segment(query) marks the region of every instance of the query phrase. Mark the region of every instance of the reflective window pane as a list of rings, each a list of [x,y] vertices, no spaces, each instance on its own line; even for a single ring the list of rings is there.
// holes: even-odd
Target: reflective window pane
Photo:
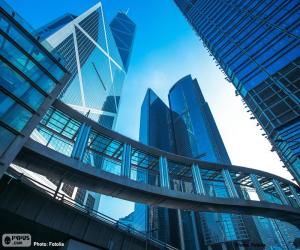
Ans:
[[[32,116],[32,114],[27,110],[21,106],[16,103],[12,99],[0,92],[0,120],[2,121],[11,127],[20,132],[21,132],[29,120]]]
[[[0,156],[4,153],[9,146],[11,144],[15,137],[15,135],[6,129],[2,127],[0,127],[0,136],[1,140],[0,147]]]

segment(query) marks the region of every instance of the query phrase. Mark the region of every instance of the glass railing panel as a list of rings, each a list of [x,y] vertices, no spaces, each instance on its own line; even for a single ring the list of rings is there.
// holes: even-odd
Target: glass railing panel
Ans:
[[[103,135],[99,133],[94,130],[93,129],[89,136],[88,143],[85,153],[84,157],[83,162],[88,164],[92,166],[117,175],[121,175],[121,169],[122,159],[123,147],[121,143],[113,139]]]
[[[190,165],[186,165],[178,163],[172,161],[168,161],[169,178],[170,184],[170,188],[173,190],[190,193],[195,193],[194,185],[193,183],[192,170]]]
[[[229,194],[223,178],[221,170],[217,169],[216,170],[210,169],[202,169],[201,167],[201,175],[203,180],[205,191],[206,194],[212,197],[229,198]]]
[[[160,185],[159,166],[159,158],[155,156],[146,153],[142,151],[135,148],[132,148],[131,155],[131,169],[130,178],[133,180],[141,182],[152,185],[158,186]]]

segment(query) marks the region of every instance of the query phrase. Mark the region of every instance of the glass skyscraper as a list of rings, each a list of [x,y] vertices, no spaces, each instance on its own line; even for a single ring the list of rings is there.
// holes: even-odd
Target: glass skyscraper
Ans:
[[[119,12],[110,24],[111,31],[114,38],[122,60],[122,62],[127,73],[128,68],[134,40],[136,27],[135,23],[124,13],[123,12]]]
[[[197,80],[188,75],[177,82],[171,89],[169,93],[169,103],[172,116],[177,153],[178,154],[221,164],[231,164],[230,160],[220,134],[209,107],[202,94]],[[249,241],[249,235],[242,217],[243,216],[227,214],[203,213],[198,214],[191,212],[192,219],[197,217],[197,221],[193,222],[200,224],[201,228],[197,229],[203,234],[204,244],[206,247],[221,246],[224,250],[236,241]],[[204,180],[205,188],[207,192],[216,197],[227,197],[229,196],[223,183],[208,180]],[[188,233],[189,229],[185,228],[188,223],[184,223],[184,238]],[[199,234],[195,231],[195,235]],[[199,245],[203,244],[201,241]]]
[[[241,0],[237,1],[231,0],[226,1],[216,0],[175,0],[175,2],[215,59],[223,72],[227,75],[227,79],[235,86],[237,93],[244,99],[254,116],[265,131],[267,137],[294,178],[300,184],[300,84],[299,80],[300,70],[300,47],[300,8],[299,1],[287,0],[270,1],[258,0],[259,1]]]
[[[148,89],[141,108],[140,129],[139,140],[143,143],[167,151],[175,153],[175,145],[170,110],[158,96],[150,89]],[[179,247],[178,234],[178,222],[175,210],[164,208],[155,208],[140,204],[135,204],[134,219],[134,226],[138,229],[148,231],[151,235],[153,237],[170,244]],[[139,173],[137,173],[137,178],[139,178]]]
[[[133,44],[135,28],[134,23],[124,14],[119,13],[112,21],[111,25],[107,25],[101,2],[77,17],[71,14],[67,14],[42,27],[36,31],[36,35],[39,36],[46,41],[65,58],[67,69],[72,73],[72,77],[63,91],[60,96],[61,100],[76,110],[87,115],[92,119],[98,121],[101,125],[111,129],[115,127],[117,117],[118,113],[122,88],[127,69],[128,69],[129,57]],[[127,53],[126,59],[123,51],[125,47]],[[126,37],[130,34],[130,40]]]
[[[50,44],[54,51],[59,53],[65,60],[66,67],[71,74],[71,78],[61,93],[59,99],[77,111],[81,112],[105,127],[110,129],[114,129],[118,113],[122,89],[129,63],[129,58],[133,44],[135,29],[135,25],[128,16],[122,13],[118,13],[109,26],[106,22],[103,9],[101,2],[99,2],[81,15],[77,16],[70,14],[66,14],[56,19],[35,31],[35,35],[46,44]],[[80,204],[98,210],[100,202],[100,195],[93,192],[75,187],[64,183],[61,187],[60,191],[73,198]],[[44,133],[43,130],[35,130],[31,137],[42,143],[49,135]],[[62,113],[60,117],[56,118],[58,123],[67,123]],[[55,148],[61,145],[52,139],[50,145]],[[124,57],[123,48],[126,48],[127,58]],[[48,112],[45,119],[53,114]],[[58,186],[58,180],[50,180],[55,182]],[[69,152],[71,156],[75,152]],[[87,161],[93,161],[96,159],[90,159]],[[126,37],[130,35],[130,40]]]
[[[4,2],[0,0],[0,136],[1,140],[0,145],[0,179],[6,170],[11,161],[12,161],[28,138],[31,132],[38,123],[46,109],[50,106],[66,83],[69,77],[67,71],[62,65],[61,59],[56,55],[52,54],[44,47],[39,42],[32,34],[32,28]]]
[[[229,157],[209,107],[203,96],[196,79],[192,79],[190,75],[188,75],[177,82],[171,89],[169,93],[169,102],[173,121],[176,144],[182,146],[177,148],[178,154],[187,156],[207,161],[225,164],[231,164]],[[186,131],[186,133],[182,133],[182,131]]]
[[[169,93],[169,108],[152,90],[148,90],[141,109],[140,134],[140,141],[146,144],[174,153],[203,160],[225,164],[230,164],[230,160],[213,117],[199,87],[198,82],[189,75],[183,78],[172,87]],[[147,208],[139,203],[135,207],[135,217],[139,219],[135,221],[134,226],[145,225],[149,231],[155,230],[156,234],[152,233],[153,236],[177,246],[183,249],[197,249],[219,247],[225,249],[236,242],[249,242],[249,238],[252,237],[252,243],[261,244],[260,238],[253,221],[251,217],[247,217],[245,224],[242,216],[226,214],[206,213],[199,213],[160,208]],[[210,193],[215,190],[213,195],[219,197],[228,196],[225,186],[221,186],[219,182],[205,181],[207,192]],[[171,180],[170,186],[177,186],[176,180]],[[252,229],[248,234],[246,226]]]

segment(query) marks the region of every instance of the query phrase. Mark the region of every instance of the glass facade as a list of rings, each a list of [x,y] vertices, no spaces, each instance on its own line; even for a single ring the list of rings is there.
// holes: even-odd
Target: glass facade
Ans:
[[[66,62],[66,68],[72,73],[72,77],[60,95],[60,99],[74,109],[84,114],[108,128],[113,129],[116,122],[119,107],[122,88],[126,73],[120,53],[110,27],[106,22],[101,3],[99,3],[84,13],[77,17],[69,14],[63,16],[55,20],[49,24],[39,29],[36,33],[45,39],[58,52],[63,56]],[[122,25],[118,28],[119,32],[126,31],[127,27],[135,26],[132,22],[127,25]],[[118,14],[114,21],[120,15]]]
[[[42,27],[35,32],[38,37],[48,43],[54,48],[53,50],[59,53],[63,56],[66,63],[66,67],[72,74],[71,78],[64,89],[61,93],[59,99],[74,109],[86,115],[108,129],[114,129],[118,113],[122,88],[126,73],[120,53],[120,44],[116,45],[115,35],[113,36],[111,28],[106,23],[102,6],[100,2],[79,16],[67,14]],[[98,210],[100,201],[100,195],[89,191],[75,188],[73,193],[69,195],[77,200],[79,204],[93,206],[93,210]],[[120,13],[112,21],[115,33],[128,31],[128,29],[132,30],[131,44],[128,44],[128,40],[124,41],[119,38],[118,42],[126,42],[131,49],[134,35],[135,25],[128,17],[124,18]],[[41,142],[48,141],[51,147],[57,150],[62,146],[61,142],[57,141],[53,133],[45,132],[45,128],[41,127],[36,130],[32,137]],[[76,124],[71,124],[65,119],[63,114],[49,114],[50,121],[57,120],[54,124],[56,131],[60,132],[63,126],[69,126],[71,134],[76,130],[79,134],[81,130]],[[114,167],[114,163],[105,159],[92,151],[91,150],[89,155],[85,154],[82,160],[91,164],[103,165],[103,168],[111,169]],[[77,146],[67,143],[62,150],[69,156],[76,157]],[[87,135],[89,131],[83,130],[83,136]],[[118,21],[121,18],[126,21],[125,23]],[[96,144],[98,140],[96,136],[93,140]],[[67,185],[63,184],[62,188]],[[48,122],[46,114],[45,118]]]
[[[47,97],[51,96],[55,98],[58,94],[58,90],[67,78],[67,71],[59,62],[59,58],[56,58],[33,37],[30,26],[8,6],[2,1],[0,1],[0,92],[0,136],[1,140],[0,151],[0,158],[3,165],[9,165],[24,143],[24,139],[28,137],[38,122],[39,112],[50,105]],[[1,168],[1,176],[5,170]]]
[[[177,154],[191,157],[207,161],[230,165],[230,160],[220,134],[209,107],[202,94],[197,80],[188,75],[177,82],[171,89],[169,93],[169,101],[172,118],[177,149]],[[224,248],[228,245],[230,245],[230,241],[248,241],[249,239],[245,224],[241,216],[228,214],[200,213],[198,221],[196,222],[201,229],[199,230],[203,235],[204,242],[206,246],[212,246],[218,244]],[[204,181],[205,192],[212,196],[219,197],[230,197],[224,182],[214,181],[209,179]],[[188,230],[184,228],[185,235],[189,235]]]
[[[150,89],[148,89],[141,108],[140,131],[139,139],[142,143],[167,151],[175,153],[175,144],[171,119],[171,114],[169,109],[157,95]],[[177,211],[175,210],[164,208],[151,207],[141,204],[135,204],[134,217],[134,228],[148,232],[152,235],[151,236],[162,241],[178,247],[180,246],[178,235],[178,222]],[[145,182],[151,183],[151,175],[150,171],[146,174],[146,178],[143,178],[145,174],[141,173],[137,173],[137,179],[145,179]]]
[[[280,0],[275,2],[271,1],[210,1],[174,0],[179,8],[200,37],[210,53],[215,58],[220,69],[227,75],[227,79],[236,87],[236,94],[240,94],[266,133],[267,137],[297,182],[300,183],[300,166],[299,162],[300,152],[300,107],[299,60],[300,52],[299,47],[300,43],[299,38],[299,4],[295,1],[288,1]],[[282,234],[286,227],[279,222],[256,218],[255,221],[261,221],[257,226],[265,243],[269,248],[281,246],[285,249],[293,249],[291,241],[287,240],[288,234]],[[271,231],[265,228],[272,228],[272,240],[266,240]]]
[[[172,114],[176,143],[176,144],[182,146],[177,148],[178,154],[187,156],[212,162],[216,162],[226,164],[230,164],[230,160],[211,112],[208,105],[203,96],[196,79],[192,79],[190,75],[188,75],[177,82],[172,88],[169,93],[169,101]]]
[[[141,204],[136,204],[132,223],[134,227],[149,233],[154,237],[179,247],[187,249],[212,249],[216,248],[229,249],[237,248],[242,250],[244,246],[256,246],[262,250],[265,243],[269,249],[292,246],[292,239],[287,239],[283,232],[294,232],[291,238],[296,237],[298,230],[291,225],[274,220],[270,220],[259,217],[243,216],[234,214],[214,213],[197,213],[159,208],[151,208]],[[197,81],[190,76],[186,76],[176,83],[169,92],[169,109],[163,102],[152,90],[148,90],[141,108],[140,135],[140,141],[144,143],[170,152],[211,162],[230,165],[230,160],[214,119],[200,89]],[[224,182],[224,172],[201,169],[200,173],[203,179],[204,192],[210,196],[222,198],[235,197],[233,192],[228,188],[228,183]],[[189,180],[191,176],[191,172],[188,166],[168,162],[170,189],[187,192],[195,192],[195,187]],[[150,171],[145,173],[138,172],[136,178],[143,182],[150,183],[152,176]],[[247,199],[253,199],[248,194],[249,190],[235,186],[238,197],[243,197],[247,195]],[[281,204],[279,199],[272,195],[267,195],[268,201]],[[145,155],[139,155],[141,161],[145,161]],[[238,177],[230,174],[232,179]],[[148,165],[152,165],[152,159]],[[269,227],[270,231],[265,232]]]
[[[226,164],[230,164],[230,161],[214,120],[207,103],[206,103],[196,80],[193,80],[190,75],[182,79],[170,90],[169,97],[169,109],[152,90],[148,90],[141,109],[140,134],[140,141],[146,144],[171,152],[185,156]],[[198,213],[159,208],[151,209],[137,203],[134,213],[136,217],[144,219],[136,222],[136,226],[144,224],[151,233],[154,230],[153,236],[182,248],[189,249],[200,249],[204,242],[206,246],[212,246],[219,243],[224,249],[226,246],[225,241],[241,241],[249,239],[242,217],[237,215],[205,213]],[[229,197],[227,190],[223,182],[209,180],[205,182],[205,187],[209,195],[219,197]],[[185,182],[170,174],[170,181],[171,189],[188,192],[194,192],[193,184],[186,180]],[[185,171],[186,166],[169,163],[169,171],[172,173],[186,172],[187,177],[192,174]],[[175,231],[174,232],[174,228],[179,228]]]
[[[127,72],[133,45],[135,34],[136,25],[135,25],[129,17],[125,13],[119,12],[110,24],[110,27],[118,49],[125,69]]]
[[[300,44],[299,13],[300,7],[298,1],[289,1],[281,0],[275,1],[239,1],[175,0],[178,6],[215,59],[223,72],[227,75],[227,79],[235,86],[237,93],[241,95],[257,120],[265,131],[268,138],[282,160],[297,182],[300,183],[300,86],[299,80],[300,70],[300,52],[299,48]]]
[[[34,32],[35,36],[39,38],[40,40],[44,40],[46,38],[50,36],[66,25],[70,22],[74,20],[77,16],[68,13],[56,19],[35,31]]]

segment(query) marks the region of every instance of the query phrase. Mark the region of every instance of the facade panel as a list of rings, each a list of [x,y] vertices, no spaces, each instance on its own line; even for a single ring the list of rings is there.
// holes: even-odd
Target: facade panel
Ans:
[[[128,67],[132,50],[135,34],[136,26],[129,17],[125,13],[119,12],[115,18],[114,18],[110,24],[110,26],[112,33],[113,37],[115,41],[120,55],[125,69],[128,70]]]
[[[0,1],[0,93],[0,135],[1,139],[0,154],[0,177],[2,176],[29,136],[42,117],[41,116],[56,98],[69,77],[69,74],[59,61],[62,60],[56,55],[52,54],[44,47],[39,42],[32,34],[32,30],[30,26],[7,5],[2,1]]]
[[[275,2],[271,1],[235,1],[175,0],[175,2],[216,60],[221,68],[235,87],[237,92],[241,95],[257,120],[264,129],[269,140],[297,182],[300,183],[300,132],[298,128],[300,124],[300,86],[299,79],[300,71],[299,67],[300,59],[300,20],[299,13],[300,7],[298,1],[288,1],[280,0]]]
[[[60,96],[61,100],[76,110],[87,115],[92,119],[97,121],[102,125],[111,129],[115,127],[119,106],[122,88],[126,73],[116,42],[112,34],[111,28],[106,23],[101,3],[99,3],[79,16],[70,19],[64,16],[56,20],[57,25],[50,23],[48,29],[46,25],[37,31],[42,32],[47,31],[50,36],[43,38],[48,42],[66,59],[66,66],[72,74],[71,79]]]
[[[175,153],[175,148],[171,118],[171,114],[169,109],[157,95],[150,89],[148,89],[141,108],[140,131],[139,140],[143,143],[167,151]],[[146,206],[142,204],[135,204],[134,219],[134,225],[137,229],[150,232],[151,236],[162,241],[170,244],[179,247],[178,230],[178,219],[176,210],[164,208],[157,208]],[[140,179],[144,177],[144,174],[138,174],[137,178]],[[151,181],[151,175],[146,179],[149,184]]]
[[[216,60],[221,70],[227,75],[227,79],[235,86],[237,92],[245,101],[254,116],[265,131],[267,137],[296,181],[300,184],[300,167],[299,163],[300,151],[300,124],[300,101],[299,97],[300,89],[299,77],[300,73],[299,67],[300,45],[299,29],[300,25],[299,11],[300,5],[295,1],[286,1],[282,0],[276,1],[237,1],[175,0],[175,2],[195,31]],[[255,218],[261,222],[258,226],[259,231],[262,232],[264,243],[270,247],[274,247],[279,244],[285,249],[293,247],[286,235],[282,233],[287,226],[290,233],[294,229],[277,221]],[[273,228],[272,240],[265,240],[270,232],[267,228]]]
[[[230,160],[220,134],[209,107],[202,94],[197,80],[188,75],[177,82],[171,89],[169,93],[169,99],[170,109],[172,113],[172,118],[177,149],[178,154],[216,163],[227,164],[231,164]],[[242,216],[229,214],[200,213],[198,216],[198,226],[199,234],[203,234],[204,243],[206,247],[210,247],[218,245],[224,249],[233,243],[229,242],[243,241],[248,242],[249,238]],[[224,183],[211,180],[204,180],[204,186],[205,190],[210,196],[221,197],[229,197],[229,194]],[[189,230],[184,228],[185,232],[185,236],[190,235]],[[197,231],[193,234],[198,235]],[[184,225],[188,225],[186,222]]]
[[[61,93],[59,99],[77,111],[84,114],[106,128],[114,129],[118,113],[123,84],[126,74],[121,57],[110,27],[106,22],[101,2],[100,2],[82,14],[78,16],[67,14],[59,18],[37,30],[36,34],[42,38],[44,43],[48,43],[52,45],[53,51],[57,51],[63,56],[66,63],[66,67],[72,74],[71,78]],[[93,205],[93,210],[99,210],[100,195],[86,190],[75,188],[73,193],[69,196],[75,198],[82,205]],[[87,159],[81,149],[82,145],[77,145],[75,150],[71,151],[69,146],[64,146],[65,154],[69,156],[93,163],[103,164],[103,168],[112,168],[109,163],[102,159],[102,157],[95,153]],[[50,134],[45,132],[42,128],[38,128],[33,135],[34,138],[43,141],[49,141],[50,146],[54,148],[59,148],[61,143],[53,138],[49,139]],[[72,127],[79,133],[74,135],[79,143],[88,143],[83,139],[91,132],[83,127]],[[49,121],[45,123],[53,122],[55,127],[59,124],[71,125],[63,117],[62,113],[59,118],[49,113]],[[120,32],[127,27],[120,27]],[[79,137],[80,130],[82,132]]]

